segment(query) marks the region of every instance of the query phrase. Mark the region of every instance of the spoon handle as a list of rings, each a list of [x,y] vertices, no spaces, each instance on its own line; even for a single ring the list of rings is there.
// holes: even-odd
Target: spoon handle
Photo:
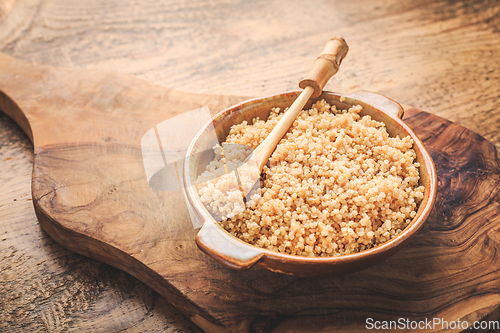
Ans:
[[[313,93],[314,92],[314,88],[310,86],[306,86],[305,88],[285,113],[284,115],[264,140],[254,151],[252,157],[257,164],[257,168],[261,170],[268,160],[277,145],[283,136],[288,130]]]
[[[252,158],[256,163],[259,170],[264,166],[274,150],[276,146],[292,124],[307,102],[311,97],[315,98],[321,95],[323,88],[331,77],[336,74],[343,59],[348,51],[348,47],[344,39],[340,37],[334,37],[327,42],[321,55],[315,60],[311,69],[306,78],[300,81],[299,87],[304,89],[297,99],[293,103],[263,142],[254,150]]]
[[[314,87],[314,94],[310,97],[315,98],[320,96],[324,87],[331,77],[337,73],[341,63],[348,51],[348,46],[343,38],[338,36],[331,39],[327,42],[321,55],[314,61],[313,66],[305,78],[299,82],[299,87],[303,89],[308,86]]]

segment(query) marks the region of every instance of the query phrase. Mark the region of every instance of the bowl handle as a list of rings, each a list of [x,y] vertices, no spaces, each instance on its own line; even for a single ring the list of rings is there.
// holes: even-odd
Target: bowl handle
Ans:
[[[401,119],[403,117],[404,111],[403,107],[400,104],[389,98],[380,94],[372,92],[362,90],[354,93],[348,96],[350,98],[356,99],[366,103],[384,112],[392,115],[396,117]]]
[[[245,243],[233,236],[211,221],[206,221],[196,237],[196,242],[200,249],[214,259],[231,268],[236,269],[248,269],[258,261],[263,255],[265,250]]]

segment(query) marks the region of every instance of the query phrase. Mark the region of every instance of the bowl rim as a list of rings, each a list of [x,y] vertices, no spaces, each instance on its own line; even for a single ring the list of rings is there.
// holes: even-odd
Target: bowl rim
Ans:
[[[311,100],[321,100],[325,96],[333,97],[338,103],[353,105],[359,104],[363,106],[369,106],[387,115],[409,134],[420,151],[425,162],[420,168],[425,168],[428,174],[429,182],[428,194],[424,194],[424,199],[420,204],[425,203],[423,207],[419,206],[417,214],[410,223],[395,237],[374,247],[354,253],[321,257],[317,256],[306,256],[283,253],[259,247],[243,241],[224,229],[212,216],[200,201],[198,194],[194,189],[195,185],[191,181],[189,175],[190,165],[189,158],[185,158],[184,173],[184,185],[189,203],[203,219],[205,224],[210,223],[245,248],[249,247],[258,253],[248,264],[242,263],[228,262],[224,255],[205,248],[201,245],[197,233],[196,242],[200,248],[215,259],[233,268],[247,268],[265,258],[293,263],[294,262],[302,264],[309,263],[339,264],[352,262],[362,258],[370,257],[391,250],[408,241],[417,234],[430,214],[435,202],[437,194],[437,174],[432,157],[422,142],[408,125],[400,118],[394,114],[383,110],[353,96],[357,94],[346,95],[329,91],[324,91],[319,97]],[[231,106],[217,113],[204,125],[190,143],[187,152],[186,157],[190,156],[195,144],[203,134],[208,127],[226,114],[249,105],[286,96],[291,98],[300,94],[301,90],[294,90],[283,93],[271,95],[264,97],[252,98]],[[369,92],[369,94],[375,94],[397,103],[385,96]]]

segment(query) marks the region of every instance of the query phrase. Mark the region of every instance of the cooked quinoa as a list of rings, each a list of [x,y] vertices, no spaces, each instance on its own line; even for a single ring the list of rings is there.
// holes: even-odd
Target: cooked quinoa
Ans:
[[[386,130],[384,123],[375,121],[369,116],[360,116],[361,106],[355,106],[347,110],[338,110],[324,101],[318,101],[310,110],[302,111],[276,148],[267,165],[263,169],[261,186],[244,202],[235,177],[223,176],[238,167],[251,151],[263,141],[283,115],[278,108],[274,108],[266,121],[255,118],[250,125],[246,122],[232,126],[230,132],[222,146],[215,147],[215,157],[198,180],[200,198],[210,212],[228,232],[248,243],[271,250],[294,255],[309,256],[331,256],[355,253],[381,244],[398,235],[415,217],[418,204],[423,199],[424,187],[419,185],[419,169],[411,137],[390,137]]]

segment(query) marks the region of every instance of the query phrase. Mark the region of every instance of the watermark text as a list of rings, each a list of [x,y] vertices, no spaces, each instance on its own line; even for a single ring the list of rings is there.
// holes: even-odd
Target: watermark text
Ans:
[[[420,320],[415,320],[407,318],[399,318],[396,320],[377,320],[373,318],[367,318],[365,327],[370,330],[432,330],[440,329],[441,330],[463,330],[467,329],[496,330],[500,330],[500,321],[475,321],[471,323],[467,321],[458,319],[454,321],[445,320],[441,318],[427,318]]]

